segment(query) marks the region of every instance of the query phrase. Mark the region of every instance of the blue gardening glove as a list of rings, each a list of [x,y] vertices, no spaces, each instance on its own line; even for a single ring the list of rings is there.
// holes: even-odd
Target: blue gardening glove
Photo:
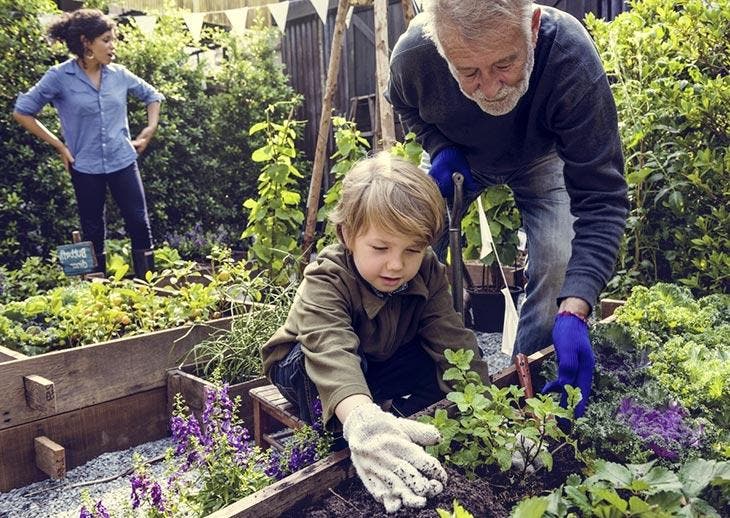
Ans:
[[[463,153],[456,147],[451,146],[443,149],[432,159],[429,174],[437,184],[443,197],[449,200],[453,198],[453,187],[452,174],[459,171],[464,177],[464,192],[474,192],[479,189],[472,176],[470,167]]]
[[[561,406],[565,407],[567,403],[567,394],[564,389],[564,385],[570,385],[581,389],[582,399],[575,409],[575,417],[581,417],[584,413],[590,395],[595,361],[589,337],[587,324],[578,316],[568,313],[561,313],[556,317],[552,336],[558,364],[558,379],[547,383],[543,389],[542,393],[561,392]]]

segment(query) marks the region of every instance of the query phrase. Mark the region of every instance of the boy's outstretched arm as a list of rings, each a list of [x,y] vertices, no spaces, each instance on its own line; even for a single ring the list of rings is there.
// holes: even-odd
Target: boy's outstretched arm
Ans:
[[[362,482],[375,499],[384,504],[386,512],[394,512],[402,507],[425,507],[426,498],[440,493],[447,478],[446,472],[436,459],[423,450],[422,445],[435,444],[441,440],[440,434],[434,426],[398,417],[384,411],[365,394],[355,394],[344,399],[336,406],[335,413],[343,424],[343,434],[350,447],[351,459]]]

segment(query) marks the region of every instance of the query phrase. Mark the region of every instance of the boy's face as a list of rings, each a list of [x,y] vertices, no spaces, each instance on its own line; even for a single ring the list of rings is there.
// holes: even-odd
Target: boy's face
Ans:
[[[343,236],[348,247],[352,253],[355,264],[361,276],[376,289],[383,292],[391,292],[410,280],[417,274],[422,262],[426,248],[418,244],[408,236],[393,234],[372,226],[365,232],[353,238],[343,229]]]

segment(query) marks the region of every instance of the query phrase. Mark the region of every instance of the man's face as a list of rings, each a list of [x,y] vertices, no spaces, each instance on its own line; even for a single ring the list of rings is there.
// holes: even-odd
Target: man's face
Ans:
[[[500,34],[488,34],[475,41],[468,42],[457,36],[440,37],[441,45],[450,70],[465,96],[477,103],[484,112],[496,116],[505,115],[514,109],[520,99],[528,90],[530,77],[534,64],[534,44],[537,32],[526,33],[522,27],[509,26]]]

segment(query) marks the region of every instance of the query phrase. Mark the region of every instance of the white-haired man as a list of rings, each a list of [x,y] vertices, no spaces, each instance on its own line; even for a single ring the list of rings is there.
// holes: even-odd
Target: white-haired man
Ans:
[[[590,36],[574,17],[552,8],[534,5],[530,0],[424,0],[424,13],[415,18],[395,47],[391,59],[391,76],[387,96],[407,129],[414,131],[431,158],[430,174],[447,200],[453,191],[452,171],[464,173],[466,204],[471,203],[487,186],[503,183],[512,187],[528,238],[527,297],[521,309],[515,351],[529,354],[554,342],[559,365],[558,379],[547,384],[544,391],[562,391],[565,384],[580,387],[584,398],[575,413],[582,416],[590,393],[594,360],[585,319],[612,272],[628,210],[627,192],[615,105],[604,70]]]

